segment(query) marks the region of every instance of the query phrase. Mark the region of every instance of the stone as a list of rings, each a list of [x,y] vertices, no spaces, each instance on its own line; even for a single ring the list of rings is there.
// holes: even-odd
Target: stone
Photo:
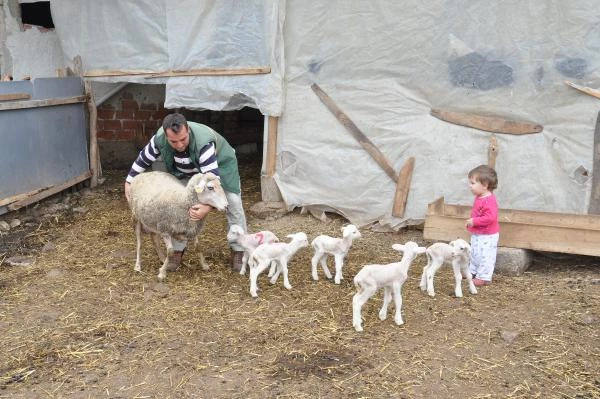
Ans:
[[[500,333],[500,334],[503,340],[508,343],[512,343],[519,335],[519,332],[515,331],[511,331],[505,330]]]
[[[281,202],[267,202],[261,201],[256,203],[250,208],[250,212],[255,216],[262,219],[273,216],[280,217],[288,213],[285,203]]]
[[[73,207],[73,212],[83,214],[87,213],[90,210],[86,207],[75,207],[74,209]]]
[[[42,248],[42,252],[48,252],[56,250],[56,246],[55,244],[51,242],[47,242]]]
[[[3,221],[0,221],[0,232],[6,232],[10,231],[10,226],[7,222]]]
[[[16,219],[11,220],[9,224],[11,229],[14,228],[15,228],[21,225],[21,221],[20,220],[15,218]]]
[[[51,278],[59,278],[63,276],[64,274],[61,270],[57,269],[53,269],[47,272],[46,277]]]
[[[496,260],[495,273],[510,276],[518,276],[523,274],[528,269],[532,262],[533,254],[531,250],[516,248],[498,247]]]
[[[31,256],[16,256],[8,258],[4,260],[4,262],[11,266],[22,267],[28,267],[34,264],[35,262],[35,258]]]

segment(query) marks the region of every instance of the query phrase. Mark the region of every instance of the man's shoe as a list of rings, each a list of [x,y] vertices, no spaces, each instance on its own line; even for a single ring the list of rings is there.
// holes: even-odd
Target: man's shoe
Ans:
[[[477,287],[486,286],[490,284],[491,283],[490,281],[486,281],[478,278],[476,278],[472,280],[475,286]]]
[[[169,257],[167,268],[168,271],[176,271],[181,265],[182,259],[184,252],[184,250],[180,251],[174,251],[172,255],[170,256]]]
[[[232,256],[231,267],[234,272],[238,272],[239,273],[242,267],[244,251],[232,251]]]

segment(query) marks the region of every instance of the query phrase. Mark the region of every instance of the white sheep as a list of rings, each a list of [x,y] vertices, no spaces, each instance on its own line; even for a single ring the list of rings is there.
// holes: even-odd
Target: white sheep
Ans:
[[[400,262],[385,264],[373,264],[365,265],[354,278],[354,283],[358,291],[353,297],[353,325],[356,331],[363,331],[362,324],[361,310],[363,305],[375,294],[378,289],[384,288],[384,292],[383,305],[379,313],[380,320],[385,320],[387,317],[387,308],[393,296],[396,311],[394,320],[397,325],[401,325],[404,323],[402,318],[401,311],[402,302],[401,291],[402,286],[406,280],[409,267],[417,255],[424,253],[427,248],[421,247],[415,242],[409,241],[403,245],[397,244],[392,245],[392,248],[399,252],[403,252],[403,256]]]
[[[137,255],[134,270],[141,271],[141,238],[142,228],[161,237],[165,243],[168,251],[162,266],[159,270],[158,278],[161,280],[165,278],[169,258],[173,253],[172,238],[179,240],[194,240],[202,229],[204,224],[204,220],[195,221],[190,219],[189,212],[190,207],[200,203],[210,205],[220,211],[226,210],[228,203],[219,178],[212,173],[194,175],[185,186],[174,176],[164,172],[155,171],[142,173],[132,179],[129,204],[136,222]],[[158,244],[157,239],[154,244]]]
[[[262,231],[251,234],[250,233],[246,234],[241,226],[233,224],[230,228],[227,237],[228,241],[238,243],[244,250],[244,252],[240,274],[244,275],[246,271],[246,268],[249,258],[257,247],[261,244],[279,242],[278,237],[273,233],[269,231]]]
[[[327,259],[329,255],[334,256],[335,264],[335,284],[340,284],[342,278],[342,269],[344,261],[352,244],[355,239],[361,238],[361,234],[355,225],[351,224],[342,228],[342,238],[336,238],[325,235],[321,235],[317,237],[312,241],[311,245],[314,249],[315,253],[311,260],[312,272],[312,276],[313,280],[318,280],[317,266],[319,261],[327,278],[331,280],[332,276],[327,266]]]
[[[301,248],[308,246],[308,240],[306,234],[302,232],[297,233],[286,236],[292,240],[288,243],[272,243],[259,245],[254,251],[249,261],[250,271],[250,293],[252,297],[257,297],[257,281],[258,275],[264,271],[272,261],[277,263],[277,270],[270,279],[271,284],[275,283],[280,273],[283,273],[284,287],[289,290],[293,287],[289,284],[288,273],[288,269],[287,264],[291,257]]]
[[[429,296],[434,297],[435,295],[433,282],[435,273],[444,263],[452,265],[455,278],[455,297],[462,297],[461,279],[464,275],[468,282],[470,294],[477,294],[477,290],[472,280],[472,276],[468,269],[471,249],[469,244],[464,239],[457,239],[448,244],[444,243],[435,243],[427,248],[426,254],[428,259],[428,263],[423,269],[420,285],[421,291],[427,291]]]

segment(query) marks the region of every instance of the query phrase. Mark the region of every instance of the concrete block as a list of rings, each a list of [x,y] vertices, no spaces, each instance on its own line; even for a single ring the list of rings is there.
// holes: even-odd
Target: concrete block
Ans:
[[[269,177],[261,174],[261,197],[263,201],[268,202],[279,202],[284,201],[278,187],[273,177]]]
[[[532,262],[533,258],[533,253],[531,250],[516,248],[498,247],[495,269],[495,273],[511,276],[518,276],[524,273],[528,269]]]

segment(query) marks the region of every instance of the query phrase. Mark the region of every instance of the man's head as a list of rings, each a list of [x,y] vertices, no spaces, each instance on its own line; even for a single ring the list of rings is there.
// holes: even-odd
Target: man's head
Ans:
[[[184,116],[178,113],[174,113],[166,116],[163,121],[162,126],[169,144],[173,148],[177,151],[182,152],[186,150],[189,144],[189,130],[187,122]]]

